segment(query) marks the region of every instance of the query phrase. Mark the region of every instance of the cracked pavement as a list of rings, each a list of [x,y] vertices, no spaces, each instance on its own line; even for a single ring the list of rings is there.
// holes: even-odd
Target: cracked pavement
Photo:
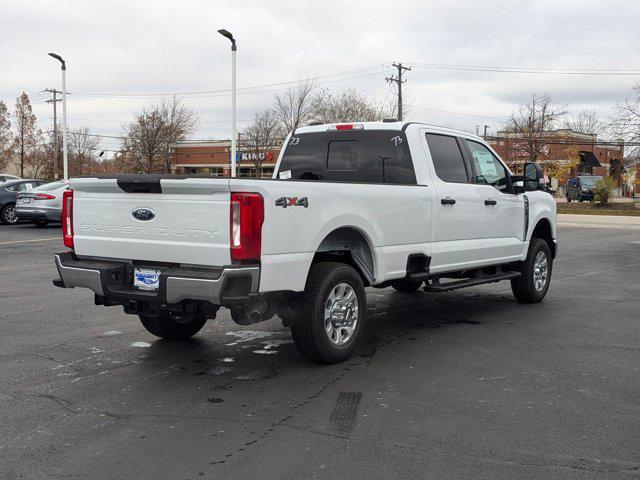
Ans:
[[[560,225],[560,250],[547,299],[540,305],[518,305],[505,282],[442,294],[406,294],[368,288],[369,312],[365,338],[357,355],[341,365],[319,366],[299,355],[278,319],[249,327],[234,325],[225,309],[192,340],[174,343],[158,340],[144,330],[136,317],[125,315],[119,307],[96,307],[88,290],[62,290],[50,285],[56,273],[51,254],[63,250],[56,227],[41,229],[28,225],[0,226],[0,346],[0,479],[86,478],[91,479],[307,478],[554,479],[623,479],[640,477],[640,323],[637,319],[640,305],[639,239],[637,229],[608,225],[601,228]]]

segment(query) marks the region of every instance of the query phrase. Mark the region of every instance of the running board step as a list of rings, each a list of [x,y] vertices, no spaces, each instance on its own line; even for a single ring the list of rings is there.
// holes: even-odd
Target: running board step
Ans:
[[[430,292],[444,292],[456,289],[462,288],[500,281],[519,277],[522,273],[515,271],[506,271],[491,275],[482,275],[475,278],[467,279],[445,283],[439,283],[439,282],[431,284],[427,283],[424,288],[425,291]]]

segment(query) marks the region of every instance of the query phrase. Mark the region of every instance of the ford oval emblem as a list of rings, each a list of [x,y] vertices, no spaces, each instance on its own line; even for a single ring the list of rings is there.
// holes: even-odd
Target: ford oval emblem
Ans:
[[[146,221],[151,220],[156,217],[155,216],[155,212],[152,210],[148,208],[137,208],[132,211],[132,216],[136,219],[142,221]]]

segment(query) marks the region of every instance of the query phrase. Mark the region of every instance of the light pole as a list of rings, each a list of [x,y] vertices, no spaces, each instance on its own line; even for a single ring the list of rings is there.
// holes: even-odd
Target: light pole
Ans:
[[[231,157],[231,177],[236,177],[236,164],[237,150],[236,139],[237,135],[236,130],[236,53],[237,49],[235,40],[232,33],[224,29],[221,29],[217,32],[231,41],[232,63],[232,134]]]
[[[49,53],[48,55],[56,59],[61,63],[62,81],[62,87],[63,119],[63,123],[62,127],[63,131],[63,180],[68,180],[68,165],[67,142],[67,128],[66,105],[66,64],[64,60],[61,56],[54,53]]]

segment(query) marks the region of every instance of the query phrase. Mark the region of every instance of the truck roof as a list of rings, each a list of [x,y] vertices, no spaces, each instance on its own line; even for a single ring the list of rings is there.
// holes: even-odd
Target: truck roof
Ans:
[[[443,133],[449,133],[453,135],[481,139],[481,137],[471,133],[463,131],[435,125],[429,124],[422,122],[390,121],[354,122],[331,123],[298,127],[295,131],[296,134],[319,132],[323,132],[334,128],[338,125],[356,125],[365,130],[404,130],[411,125],[419,125]]]

